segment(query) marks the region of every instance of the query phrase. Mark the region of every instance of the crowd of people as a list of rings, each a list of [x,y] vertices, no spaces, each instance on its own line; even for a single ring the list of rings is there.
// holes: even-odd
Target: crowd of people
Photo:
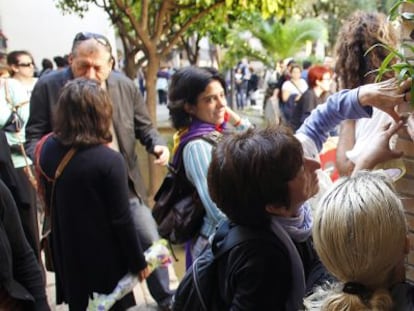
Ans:
[[[217,287],[222,310],[414,310],[414,287],[405,281],[405,259],[409,250],[407,222],[402,205],[387,170],[375,170],[377,165],[403,155],[389,141],[404,125],[414,141],[414,114],[402,121],[395,109],[411,100],[411,80],[398,81],[389,75],[376,84],[370,74],[387,55],[381,50],[365,55],[372,42],[395,43],[395,33],[383,14],[355,12],[344,25],[338,38],[336,67],[306,62],[301,66],[291,60],[274,82],[269,97],[276,116],[270,126],[256,126],[247,118],[239,115],[258,86],[258,77],[253,68],[241,62],[235,72],[236,110],[228,106],[226,80],[216,68],[189,66],[178,69],[171,75],[165,67],[159,72],[157,86],[160,104],[166,104],[175,133],[171,154],[166,142],[152,123],[141,91],[133,81],[114,68],[112,47],[106,37],[96,33],[82,32],[75,35],[68,57],[55,57],[56,70],[49,59],[42,60],[42,69],[36,78],[33,58],[28,51],[12,51],[7,56],[9,77],[0,77],[0,248],[5,256],[0,256],[0,310],[50,310],[45,291],[45,269],[54,269],[57,303],[66,303],[70,310],[85,311],[93,292],[109,294],[124,275],[130,273],[146,284],[160,310],[174,310],[174,289],[170,288],[171,275],[165,265],[150,271],[143,252],[160,238],[150,207],[136,152],[136,140],[141,143],[157,165],[183,166],[186,178],[193,185],[206,212],[200,230],[185,245],[187,270],[209,248],[217,228],[226,224],[227,229],[217,243],[223,246],[235,226],[247,232],[262,232],[263,240],[248,239],[221,256],[217,263]],[[319,155],[325,141],[341,125],[338,157],[342,178],[334,184],[322,184]],[[109,310],[125,310],[137,303],[130,291]],[[45,267],[41,258],[41,248],[51,248],[50,258],[54,267]],[[215,145],[202,137],[212,134],[219,136],[219,143]],[[360,49],[350,65],[348,51],[355,51],[355,46]],[[309,204],[314,196],[322,197],[317,204]]]

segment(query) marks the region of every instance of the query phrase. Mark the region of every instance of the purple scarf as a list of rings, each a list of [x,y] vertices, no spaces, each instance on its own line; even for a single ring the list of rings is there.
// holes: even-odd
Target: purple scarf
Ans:
[[[203,122],[198,119],[194,118],[187,131],[183,133],[180,139],[178,147],[175,152],[173,156],[172,165],[173,163],[174,168],[177,168],[182,154],[182,150],[187,143],[191,140],[204,135],[208,134],[213,131],[217,131],[222,132],[226,128],[227,118],[225,115],[225,121],[220,125],[216,125],[209,123]]]

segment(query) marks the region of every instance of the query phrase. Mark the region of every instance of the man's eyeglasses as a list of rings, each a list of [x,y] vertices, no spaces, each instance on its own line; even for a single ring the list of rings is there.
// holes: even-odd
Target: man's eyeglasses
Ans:
[[[34,66],[33,62],[29,62],[27,63],[18,63],[17,66],[22,67],[29,67]]]
[[[111,53],[111,45],[108,39],[104,36],[103,35],[89,32],[81,32],[77,34],[76,35],[73,42],[73,45],[74,47],[77,42],[86,41],[84,40],[94,39],[99,43],[108,48]]]

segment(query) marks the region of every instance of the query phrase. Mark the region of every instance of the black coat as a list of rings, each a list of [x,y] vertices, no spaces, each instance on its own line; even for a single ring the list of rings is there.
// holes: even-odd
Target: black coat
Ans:
[[[16,205],[9,190],[0,178],[0,287],[3,287],[11,297],[18,299],[24,302],[25,306],[25,310],[42,311],[46,311],[50,310],[45,293],[45,285],[41,270],[33,251],[29,245],[25,237],[19,217]]]
[[[112,292],[119,280],[129,272],[136,274],[146,266],[143,251],[137,237],[129,206],[127,179],[127,174],[124,160],[120,154],[106,146],[101,145],[78,150],[69,162],[56,182],[53,202],[51,206],[52,224],[52,246],[56,273],[57,303],[67,302],[72,310],[85,310],[88,302],[88,296],[94,292],[106,294]],[[69,148],[64,147],[53,137],[49,137],[42,149],[40,156],[40,165],[47,177],[53,177],[56,169],[61,160]],[[46,182],[42,177],[42,184],[46,184],[45,199],[50,207],[51,183]]]

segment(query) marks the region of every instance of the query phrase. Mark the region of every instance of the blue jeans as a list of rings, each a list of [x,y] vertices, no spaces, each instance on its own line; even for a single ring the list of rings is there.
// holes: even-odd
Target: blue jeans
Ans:
[[[149,208],[139,199],[135,197],[136,198],[130,198],[130,208],[138,237],[144,250],[151,246],[152,243],[160,238],[157,229],[157,225],[153,217]],[[174,292],[169,289],[169,276],[167,267],[160,267],[153,271],[146,280],[149,291],[154,299],[161,307],[169,304]]]

